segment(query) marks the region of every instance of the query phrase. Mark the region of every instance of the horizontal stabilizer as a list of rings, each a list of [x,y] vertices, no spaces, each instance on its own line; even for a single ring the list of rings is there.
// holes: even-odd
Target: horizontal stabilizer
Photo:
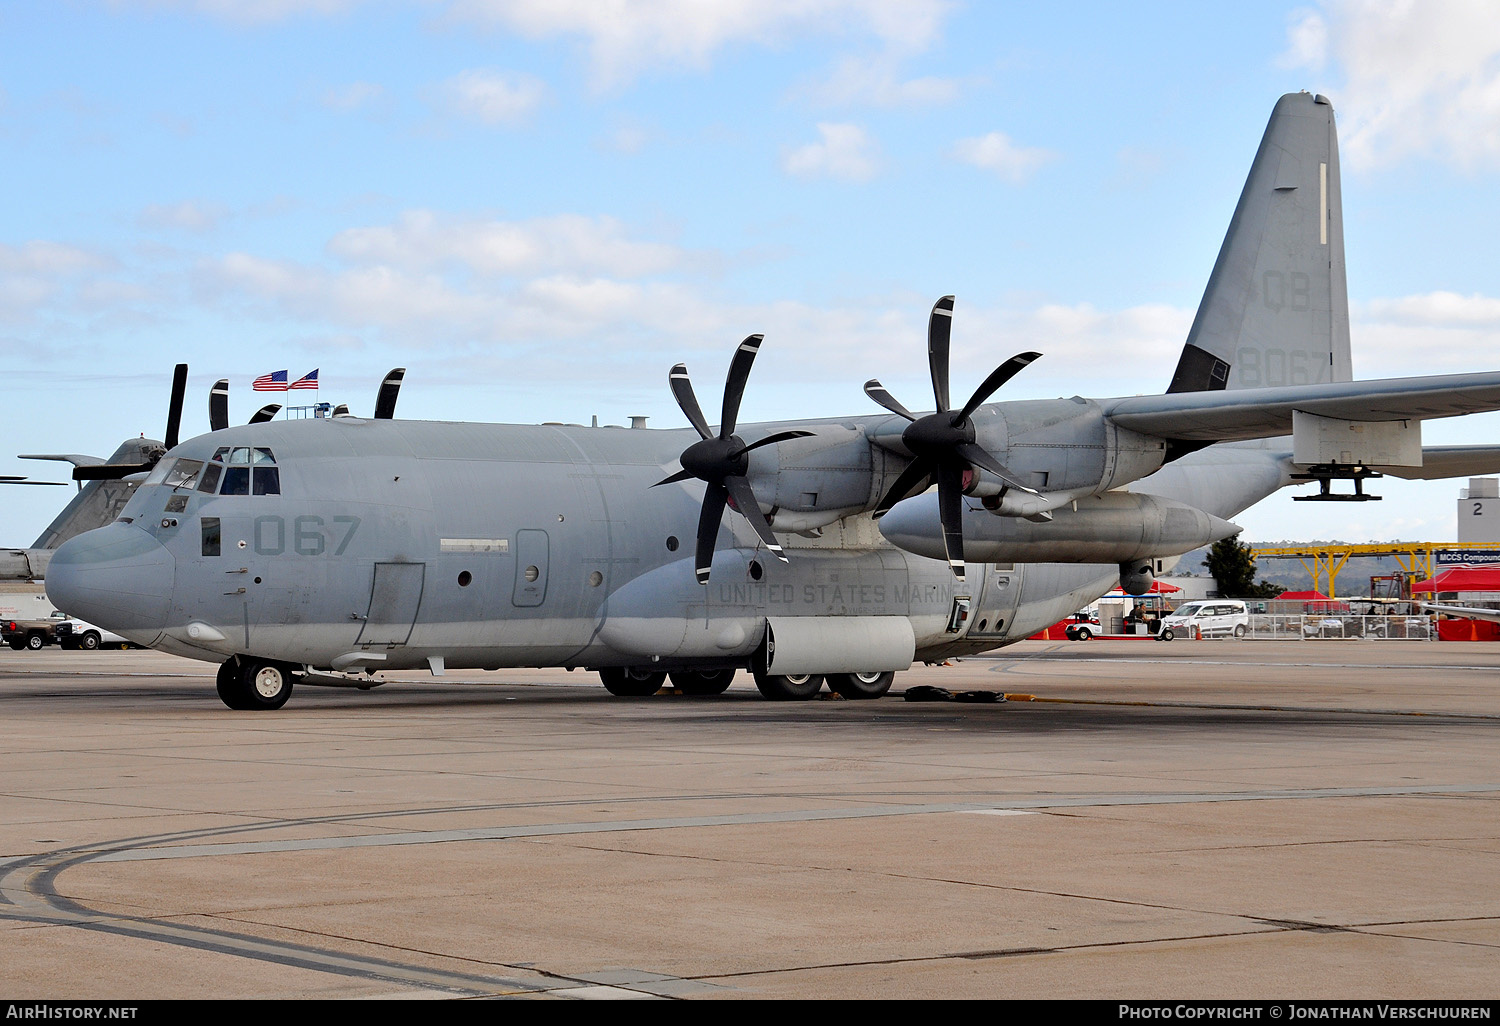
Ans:
[[[1418,466],[1383,466],[1378,469],[1390,476],[1415,480],[1432,480],[1500,474],[1500,445],[1456,445],[1452,446],[1424,446],[1422,450],[1422,464]]]

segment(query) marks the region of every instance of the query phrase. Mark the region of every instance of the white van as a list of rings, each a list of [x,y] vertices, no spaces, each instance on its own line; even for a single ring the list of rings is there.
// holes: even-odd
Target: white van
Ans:
[[[1245,602],[1238,600],[1210,599],[1185,603],[1164,618],[1157,636],[1161,640],[1171,640],[1175,637],[1190,637],[1231,636],[1241,639],[1248,633],[1249,615]]]

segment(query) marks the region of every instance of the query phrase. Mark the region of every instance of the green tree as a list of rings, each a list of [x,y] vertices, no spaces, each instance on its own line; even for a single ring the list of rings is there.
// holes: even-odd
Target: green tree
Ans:
[[[1209,550],[1208,557],[1203,563],[1215,580],[1221,597],[1232,598],[1273,598],[1285,591],[1284,587],[1262,580],[1259,584],[1255,583],[1255,558],[1250,546],[1230,537],[1214,543]]]

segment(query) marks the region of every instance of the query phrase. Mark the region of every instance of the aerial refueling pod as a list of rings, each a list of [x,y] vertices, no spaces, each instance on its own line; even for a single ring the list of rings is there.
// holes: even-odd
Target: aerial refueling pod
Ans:
[[[1087,496],[1051,511],[1051,520],[1039,521],[993,514],[965,503],[962,525],[965,558],[975,562],[1123,563],[1181,554],[1241,532],[1237,525],[1184,503],[1158,496],[1114,490],[1098,496]],[[936,494],[927,493],[897,504],[879,523],[880,531],[892,544],[919,555],[943,559],[945,552]]]

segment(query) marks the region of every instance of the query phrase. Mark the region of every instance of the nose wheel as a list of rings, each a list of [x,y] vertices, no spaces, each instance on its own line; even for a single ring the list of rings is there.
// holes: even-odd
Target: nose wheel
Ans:
[[[216,687],[219,696],[226,706],[235,710],[277,710],[286,703],[292,691],[295,675],[288,665],[263,660],[235,657],[222,664],[217,674]]]

